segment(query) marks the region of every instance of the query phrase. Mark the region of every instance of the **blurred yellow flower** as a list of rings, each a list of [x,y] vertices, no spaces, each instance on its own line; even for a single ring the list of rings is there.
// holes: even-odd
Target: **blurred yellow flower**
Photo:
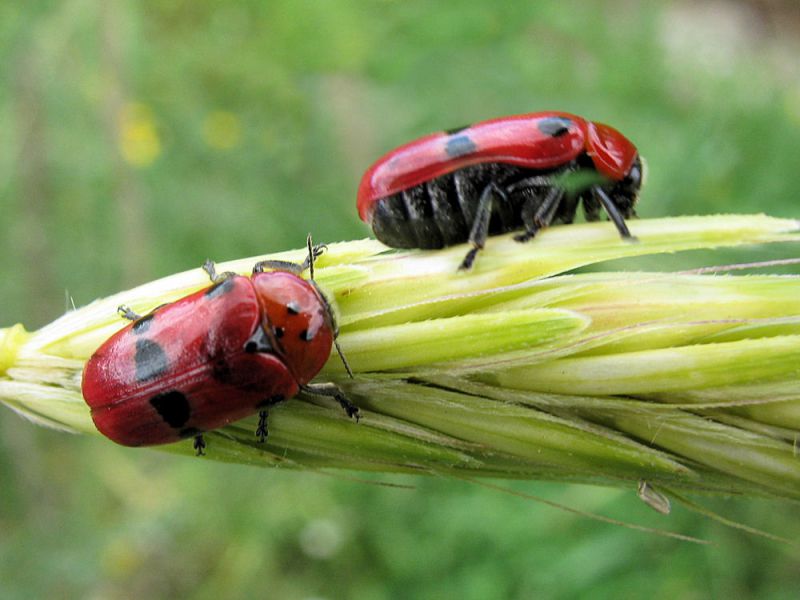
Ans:
[[[137,167],[143,167],[151,165],[161,153],[161,142],[156,127],[152,110],[146,104],[131,102],[124,105],[118,117],[119,136],[118,141],[121,154],[126,162]]]
[[[213,111],[205,117],[203,124],[203,137],[207,145],[217,150],[229,150],[239,145],[241,138],[241,121],[237,115],[228,111]]]

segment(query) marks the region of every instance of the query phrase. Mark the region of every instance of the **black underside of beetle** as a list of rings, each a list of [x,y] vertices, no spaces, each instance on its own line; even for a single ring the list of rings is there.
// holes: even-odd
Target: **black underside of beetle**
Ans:
[[[502,194],[495,194],[489,227],[489,236],[527,228],[522,215],[536,213],[536,207],[545,201],[566,172],[595,171],[590,161],[584,156],[558,168],[545,170],[529,169],[501,163],[484,163],[463,168],[376,201],[371,224],[376,237],[386,245],[398,248],[436,249],[468,241],[482,194],[490,184],[495,184]],[[554,223],[573,223],[579,203],[583,205],[586,221],[598,221],[601,213],[601,204],[589,185],[583,188],[564,193],[551,217],[538,224],[536,229]],[[634,175],[617,182],[606,180],[593,184],[607,193],[623,218],[635,217],[634,206],[639,192],[641,165],[638,157],[633,169]]]

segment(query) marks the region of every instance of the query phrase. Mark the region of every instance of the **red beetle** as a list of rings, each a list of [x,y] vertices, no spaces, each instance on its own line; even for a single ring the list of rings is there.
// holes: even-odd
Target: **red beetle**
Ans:
[[[515,237],[519,241],[528,241],[542,228],[554,222],[571,223],[581,201],[587,221],[598,220],[601,205],[624,238],[632,238],[624,220],[635,215],[634,208],[643,180],[643,164],[636,148],[626,137],[611,127],[564,112],[541,112],[492,119],[466,127],[428,135],[398,148],[383,156],[366,171],[359,186],[357,205],[361,219],[370,224],[377,238],[391,247],[434,249],[469,241],[473,246],[460,267],[468,269],[489,235],[524,228],[525,232]]]
[[[309,384],[328,360],[337,332],[331,308],[313,280],[313,259],[322,252],[322,246],[313,247],[308,239],[309,256],[302,265],[280,261],[257,262],[250,277],[229,273],[217,274],[210,260],[203,266],[214,284],[140,317],[125,307],[119,307],[123,316],[134,321],[106,341],[88,361],[83,371],[82,391],[98,430],[115,442],[129,446],[164,444],[194,436],[197,453],[202,455],[205,444],[202,433],[259,412],[260,418],[256,434],[261,443],[267,438],[267,407],[295,396],[300,391],[335,397],[350,416],[358,419],[358,410],[334,384]],[[310,267],[311,280],[300,278],[299,273]]]

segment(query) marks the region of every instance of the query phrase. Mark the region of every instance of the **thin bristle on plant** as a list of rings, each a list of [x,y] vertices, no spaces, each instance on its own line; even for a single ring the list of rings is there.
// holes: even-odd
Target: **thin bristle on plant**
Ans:
[[[465,252],[463,245],[435,252],[391,251],[373,240],[331,244],[316,263],[315,279],[333,303],[341,331],[339,342],[356,376],[351,380],[335,354],[317,379],[336,382],[363,411],[360,423],[351,422],[333,401],[301,396],[270,409],[270,438],[261,446],[254,437],[255,419],[247,419],[208,435],[208,458],[252,464],[479,477],[531,478],[630,486],[634,491],[641,480],[651,487],[800,499],[800,461],[795,450],[800,421],[800,277],[794,275],[643,272],[622,271],[598,265],[616,259],[693,250],[799,241],[797,221],[758,215],[723,215],[635,221],[636,242],[623,241],[607,223],[552,227],[524,246],[504,235],[490,240],[469,274],[456,270]],[[121,303],[140,314],[208,285],[205,273],[199,267],[106,298],[70,312],[40,330],[28,333],[20,325],[0,330],[0,401],[38,423],[73,431],[95,431],[79,388],[83,364],[99,345],[126,322],[115,311]],[[247,272],[260,259],[302,260],[304,250],[219,264],[220,271]],[[163,448],[193,454],[191,441]],[[598,264],[591,273],[578,268]]]

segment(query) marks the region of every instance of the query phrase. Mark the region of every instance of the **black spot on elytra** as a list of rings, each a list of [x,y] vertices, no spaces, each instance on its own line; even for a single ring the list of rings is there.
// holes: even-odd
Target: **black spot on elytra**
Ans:
[[[189,427],[181,430],[178,435],[182,439],[186,439],[192,437],[194,437],[204,432],[202,430],[195,428]]]
[[[445,130],[445,133],[450,136],[452,136],[461,132],[472,126],[470,125],[463,125],[465,126],[457,127]]]
[[[310,332],[306,329],[305,329],[301,331],[299,335],[299,339],[306,342],[311,341],[314,337],[316,332]]]
[[[474,152],[477,148],[477,147],[473,140],[467,135],[456,135],[448,140],[445,147],[445,150],[449,158],[456,158]]]
[[[209,298],[214,298],[225,294],[229,292],[233,289],[234,285],[233,277],[226,277],[226,278],[216,283],[206,290],[205,296]]]
[[[157,343],[149,339],[141,339],[136,341],[136,349],[134,358],[135,362],[136,376],[137,381],[142,382],[152,380],[164,374],[168,368],[168,362],[166,354],[161,346]]]
[[[243,348],[246,353],[266,353],[274,351],[272,345],[263,327],[258,326],[253,334],[245,343]]]
[[[191,414],[191,408],[187,397],[182,393],[176,390],[172,390],[155,395],[150,398],[150,403],[167,424],[176,429],[181,428],[188,421]]]
[[[256,409],[264,408],[283,402],[286,398],[284,395],[278,394],[270,397],[260,402],[256,405]]]
[[[151,322],[155,315],[152,311],[151,313],[142,317],[138,319],[132,324],[131,329],[134,334],[139,335],[145,333],[149,329]]]
[[[275,327],[273,330],[276,339],[280,339],[284,336],[285,332],[284,328],[282,327]]]
[[[565,117],[555,117],[547,117],[539,120],[538,127],[541,133],[553,137],[559,137],[568,133],[570,128],[573,124],[571,120]]]
[[[294,301],[291,301],[286,305],[287,311],[290,315],[296,315],[300,313],[300,307],[298,303]]]

